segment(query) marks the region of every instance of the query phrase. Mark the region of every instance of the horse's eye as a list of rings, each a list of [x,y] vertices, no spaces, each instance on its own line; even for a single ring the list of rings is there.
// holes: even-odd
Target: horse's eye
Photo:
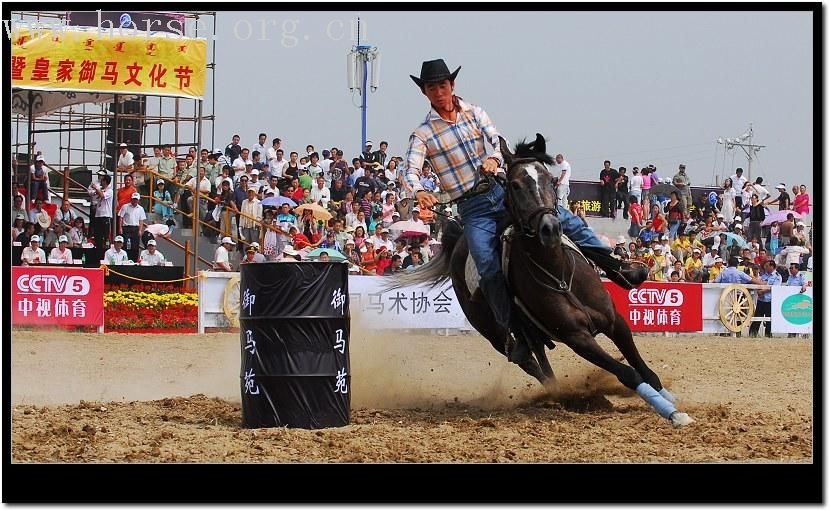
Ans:
[[[517,182],[513,181],[515,182],[511,182],[510,187],[511,185],[512,190],[517,191],[518,191],[521,189],[521,185]]]

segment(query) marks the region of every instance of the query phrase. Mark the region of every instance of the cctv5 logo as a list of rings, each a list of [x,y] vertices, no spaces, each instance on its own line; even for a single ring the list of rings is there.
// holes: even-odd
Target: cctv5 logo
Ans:
[[[34,275],[24,274],[17,279],[17,287],[20,292],[26,294],[69,295],[85,295],[89,293],[90,289],[90,284],[87,278],[79,276]]]
[[[631,304],[666,306],[677,307],[683,305],[683,294],[680,290],[674,289],[664,289],[647,288],[643,289],[632,289],[628,294],[628,299]]]

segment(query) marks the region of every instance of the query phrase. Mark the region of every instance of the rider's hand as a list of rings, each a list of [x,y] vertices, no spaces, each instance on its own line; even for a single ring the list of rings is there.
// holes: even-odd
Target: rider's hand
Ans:
[[[481,168],[483,173],[486,175],[493,175],[497,171],[500,166],[498,162],[495,158],[487,158],[484,162]]]
[[[424,190],[419,190],[421,191],[416,192],[415,196],[421,209],[431,209],[432,207],[438,200],[437,198]]]

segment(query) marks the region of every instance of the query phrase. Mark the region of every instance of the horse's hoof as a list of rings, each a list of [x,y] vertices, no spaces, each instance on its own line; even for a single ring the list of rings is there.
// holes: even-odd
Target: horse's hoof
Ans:
[[[679,428],[690,424],[696,422],[688,414],[676,411],[672,413],[670,417],[672,424],[674,428]]]

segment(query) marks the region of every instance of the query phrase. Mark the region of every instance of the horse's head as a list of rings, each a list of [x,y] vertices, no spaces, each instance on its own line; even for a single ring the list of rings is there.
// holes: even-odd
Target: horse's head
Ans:
[[[557,246],[560,242],[561,233],[554,180],[544,163],[552,164],[554,159],[545,153],[545,141],[543,136],[537,133],[536,140],[531,143],[520,142],[515,149],[515,153],[511,153],[505,140],[500,137],[500,149],[507,167],[506,203],[515,225],[522,234],[531,237],[538,237],[542,245],[549,248]]]

